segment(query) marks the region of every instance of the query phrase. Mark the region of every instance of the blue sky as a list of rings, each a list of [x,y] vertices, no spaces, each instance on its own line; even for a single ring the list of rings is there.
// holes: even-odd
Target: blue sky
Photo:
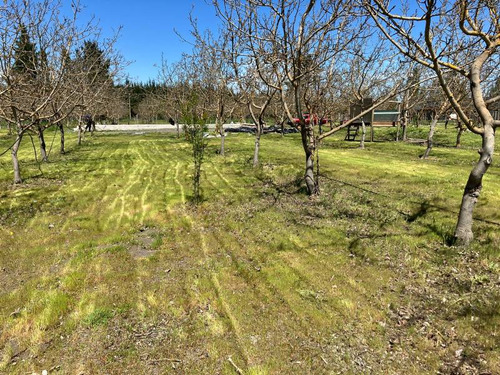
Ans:
[[[217,23],[213,6],[202,0],[163,0],[120,0],[82,0],[82,5],[85,5],[84,18],[93,15],[99,20],[104,35],[111,35],[122,25],[122,29],[117,47],[126,60],[132,63],[125,69],[132,81],[144,81],[155,78],[158,70],[154,65],[160,65],[162,53],[165,59],[170,63],[177,61],[183,52],[188,52],[192,49],[189,44],[182,42],[174,30],[189,39],[190,24],[188,19],[191,8],[198,21],[200,29],[205,29]]]

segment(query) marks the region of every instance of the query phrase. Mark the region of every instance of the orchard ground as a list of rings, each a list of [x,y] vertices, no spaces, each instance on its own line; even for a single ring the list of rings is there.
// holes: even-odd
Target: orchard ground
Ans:
[[[20,157],[24,184],[13,186],[9,153],[0,158],[0,373],[23,374],[47,370],[51,374],[363,374],[500,374],[500,171],[495,160],[484,179],[484,186],[475,214],[475,243],[466,250],[450,246],[463,188],[477,155],[480,138],[464,133],[461,150],[453,148],[456,131],[439,127],[429,160],[419,160],[425,148],[418,144],[388,142],[394,135],[394,129],[376,130],[377,141],[360,150],[356,142],[343,142],[344,133],[325,141],[320,150],[321,196],[307,198],[302,181],[304,159],[299,135],[264,135],[261,144],[261,167],[252,169],[253,136],[233,133],[226,138],[226,157],[217,156],[218,140],[210,138],[203,167],[202,185],[204,200],[197,208],[190,204],[192,162],[190,144],[170,133],[126,134],[98,133],[77,148],[75,134],[68,134],[66,155],[56,154],[57,137],[47,164],[36,163],[29,138],[25,138]],[[410,138],[425,138],[427,128],[410,128]],[[3,150],[13,141],[2,132],[0,143]]]

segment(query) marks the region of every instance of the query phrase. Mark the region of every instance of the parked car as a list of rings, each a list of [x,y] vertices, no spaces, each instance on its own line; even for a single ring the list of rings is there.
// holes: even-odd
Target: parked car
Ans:
[[[303,116],[306,123],[306,124],[310,124],[311,120],[313,121],[313,125],[324,124],[328,123],[330,119],[324,118],[320,118],[316,115],[311,115],[308,113],[304,113]],[[294,118],[293,120],[293,124],[289,122],[289,125],[297,125],[301,122],[299,118]]]

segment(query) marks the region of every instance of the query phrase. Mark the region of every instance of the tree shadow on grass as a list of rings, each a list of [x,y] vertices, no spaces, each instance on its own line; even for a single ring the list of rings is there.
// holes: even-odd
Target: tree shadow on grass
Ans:
[[[453,232],[452,231],[451,232],[449,227],[441,225],[436,224],[438,223],[433,222],[433,223],[423,225],[433,233],[437,235],[441,238],[442,238],[444,244],[449,247],[455,245],[456,239]]]
[[[303,194],[307,194],[307,189],[304,183],[304,177],[301,175],[287,180],[281,183],[277,183],[273,178],[262,171],[255,172],[255,178],[262,183],[262,187],[266,190],[262,191],[264,195],[271,195],[274,197],[275,201],[279,200],[280,196],[284,194],[287,195]]]
[[[416,221],[418,219],[424,217],[428,212],[429,214],[429,210],[431,207],[430,202],[426,200],[421,203],[420,204],[419,208],[413,213],[408,215],[405,219],[408,223],[412,223]]]

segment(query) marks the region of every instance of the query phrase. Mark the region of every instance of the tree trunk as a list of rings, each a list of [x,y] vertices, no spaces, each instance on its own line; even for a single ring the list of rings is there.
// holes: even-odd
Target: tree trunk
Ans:
[[[408,112],[407,110],[403,110],[403,116],[400,120],[398,124],[398,130],[396,134],[396,142],[400,141],[399,140],[399,137],[402,131],[402,135],[401,139],[404,141],[402,142],[406,141],[406,128],[408,125]]]
[[[40,144],[40,148],[41,160],[45,162],[48,162],[48,158],[46,150],[46,145],[44,137],[44,132],[43,128],[39,126],[38,129],[38,136]]]
[[[61,154],[65,154],[65,139],[64,126],[61,122],[58,126],[59,126],[59,130],[61,135],[60,144],[60,152]]]
[[[308,195],[314,195],[318,194],[317,181],[316,183],[314,172],[314,161],[315,145],[314,130],[311,124],[300,123],[303,148],[305,153],[306,158],[305,179],[307,190]]]
[[[458,129],[456,141],[456,148],[460,148],[461,146],[461,137],[462,135],[465,130],[465,126],[462,126],[460,122],[458,122],[457,127]]]
[[[178,122],[174,123],[176,124],[177,136],[177,138],[180,138],[180,129],[179,124]]]
[[[478,162],[471,172],[465,188],[457,224],[455,231],[455,239],[457,244],[467,246],[473,239],[472,225],[473,221],[473,211],[479,197],[482,186],[482,179],[491,164],[494,151],[495,139],[495,130],[491,124],[485,124],[481,150],[479,150],[480,157]]]
[[[221,97],[219,96],[217,100],[218,104],[218,110],[216,116],[216,127],[221,137],[220,154],[222,156],[224,156],[225,152],[224,145],[225,140],[224,123],[225,106],[224,105]]]
[[[432,149],[433,145],[433,138],[438,120],[439,115],[436,115],[432,121],[430,126],[430,130],[428,136],[427,143],[427,147],[424,153],[421,158],[423,159],[427,159]]]
[[[194,165],[193,188],[193,194],[194,202],[197,204],[201,201],[200,196],[201,198],[200,189],[201,165],[201,160],[195,158]]]
[[[18,133],[17,139],[12,147],[11,152],[12,160],[13,164],[14,178],[14,184],[18,184],[22,183],[20,168],[18,157],[18,151],[23,137],[22,133]]]
[[[258,166],[259,162],[259,158],[260,142],[261,135],[262,131],[261,126],[260,124],[256,129],[255,142],[254,154],[253,161],[253,166],[254,168]]]
[[[220,155],[224,156],[225,154],[225,136],[224,131],[221,135],[221,140],[220,151]]]
[[[409,120],[408,112],[409,111],[405,110],[403,115],[402,128],[402,139],[403,141],[407,141],[407,131]]]
[[[362,132],[360,143],[360,149],[364,149],[365,147],[366,130],[366,126],[364,121],[362,120],[361,124]]]
[[[78,124],[78,143],[77,141],[78,146],[80,146],[82,142],[82,129],[81,124]]]
[[[219,133],[221,137],[220,151],[220,155],[223,156],[225,155],[225,134],[223,124],[220,124],[219,131]]]
[[[306,182],[307,190],[308,195],[316,195],[318,192],[317,185],[315,180],[314,171],[314,154],[310,151],[306,151],[306,161],[305,182]]]
[[[320,167],[319,148],[319,142],[316,138],[316,184],[317,192],[319,195],[320,191]]]

